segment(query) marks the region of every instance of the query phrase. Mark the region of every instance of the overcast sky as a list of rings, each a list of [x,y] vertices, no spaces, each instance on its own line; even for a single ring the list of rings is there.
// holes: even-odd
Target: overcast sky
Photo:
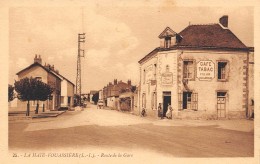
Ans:
[[[234,34],[247,46],[254,46],[253,41],[254,33],[253,8],[247,7],[234,8],[230,7],[226,8],[208,7],[195,8],[183,7],[176,7],[158,4],[142,7],[137,5],[129,7],[122,7],[125,5],[118,5],[114,4],[106,5],[102,3],[96,3],[87,7],[75,7],[71,8],[67,7],[42,7],[10,8],[9,13],[9,48],[10,52],[9,61],[9,83],[13,84],[17,72],[33,63],[35,54],[40,54],[44,62],[53,65],[59,72],[73,82],[76,83],[77,41],[78,33],[86,32],[85,54],[85,58],[82,58],[82,92],[84,93],[90,90],[98,90],[103,88],[107,83],[115,79],[126,81],[131,78],[133,85],[138,83],[139,72],[138,61],[155,48],[159,46],[159,40],[158,35],[168,26],[178,33],[188,26],[189,22],[192,24],[199,24],[218,23],[219,18],[224,15],[229,15],[229,27]]]

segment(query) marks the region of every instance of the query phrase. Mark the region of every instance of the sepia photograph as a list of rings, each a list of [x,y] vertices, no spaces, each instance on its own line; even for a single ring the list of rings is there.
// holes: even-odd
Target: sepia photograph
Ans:
[[[255,65],[255,6],[203,6],[176,5],[177,1],[126,1],[114,0],[110,2],[101,0],[96,2],[90,1],[78,3],[74,0],[73,5],[51,5],[51,1],[46,5],[12,5],[6,10],[8,15],[8,52],[6,64],[8,86],[7,122],[7,146],[8,160],[17,163],[24,161],[34,161],[42,162],[48,159],[50,164],[60,161],[74,163],[155,163],[166,161],[164,163],[178,163],[182,160],[191,159],[195,162],[199,159],[215,159],[212,163],[225,162],[234,159],[242,163],[259,163],[259,152],[255,147],[258,139],[255,118],[256,83],[255,76],[259,75]]]

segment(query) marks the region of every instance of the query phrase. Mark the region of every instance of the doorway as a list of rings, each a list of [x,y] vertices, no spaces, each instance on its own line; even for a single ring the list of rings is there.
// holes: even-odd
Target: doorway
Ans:
[[[227,92],[217,92],[217,117],[220,118],[226,118],[226,98]]]
[[[192,92],[183,92],[183,109],[191,109],[191,100]]]
[[[163,92],[163,117],[166,117],[166,113],[168,109],[168,104],[171,104],[171,92]]]

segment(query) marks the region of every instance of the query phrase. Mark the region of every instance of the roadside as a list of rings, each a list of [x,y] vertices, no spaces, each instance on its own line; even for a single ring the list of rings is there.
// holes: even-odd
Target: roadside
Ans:
[[[215,126],[218,128],[247,132],[253,132],[254,130],[254,120],[243,119],[239,119],[223,120],[225,119],[219,120],[202,120],[182,119],[169,119],[165,118],[161,120],[160,118],[151,117],[147,116],[145,117],[141,117],[137,115],[135,115],[129,112],[124,112],[116,110],[112,110],[113,111],[132,116],[139,117],[143,120],[145,120],[154,125],[161,126],[197,126],[195,127],[202,126]],[[104,107],[105,110],[111,110],[109,107]],[[91,104],[91,105],[95,106],[92,104]]]

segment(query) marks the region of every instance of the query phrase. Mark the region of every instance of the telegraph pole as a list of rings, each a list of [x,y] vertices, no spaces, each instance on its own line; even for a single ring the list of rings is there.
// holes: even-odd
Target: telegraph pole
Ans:
[[[77,65],[77,70],[76,85],[76,94],[80,96],[80,98],[78,104],[80,107],[81,105],[81,62],[80,58],[83,57],[84,57],[85,54],[84,49],[81,48],[81,44],[84,43],[85,43],[85,33],[79,33],[78,36],[78,50]]]

